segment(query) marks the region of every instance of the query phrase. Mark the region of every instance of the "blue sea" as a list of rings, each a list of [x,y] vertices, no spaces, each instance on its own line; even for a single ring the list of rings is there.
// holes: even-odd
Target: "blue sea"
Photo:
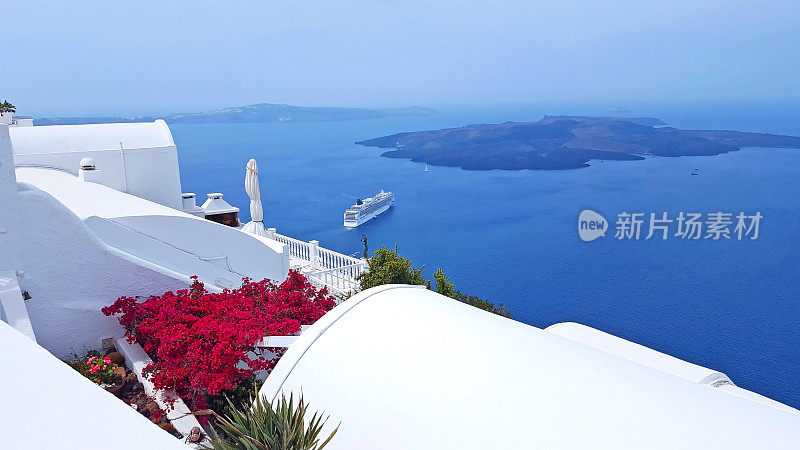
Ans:
[[[266,226],[302,240],[318,239],[322,246],[348,254],[361,252],[361,234],[367,235],[370,249],[397,245],[400,253],[424,268],[427,275],[442,267],[458,289],[508,306],[514,319],[539,327],[572,320],[729,375],[737,385],[800,408],[800,160],[800,149],[748,149],[711,157],[649,158],[643,161],[592,161],[589,168],[557,171],[472,171],[434,166],[424,173],[425,164],[379,156],[382,150],[354,145],[355,141],[399,132],[508,121],[536,121],[546,114],[607,115],[607,105],[539,105],[472,108],[442,108],[434,116],[341,122],[170,125],[179,151],[183,190],[196,192],[201,202],[207,192],[223,192],[227,200],[242,209],[242,220],[249,220],[248,202],[243,185],[246,161],[252,157],[258,160]],[[673,219],[681,212],[762,214],[758,240],[687,241],[676,237],[645,240],[647,222],[640,240],[615,240],[614,229],[591,243],[578,239],[577,216],[586,208],[602,214],[613,227],[619,212],[666,213]],[[800,135],[800,109],[795,105],[698,105],[637,105],[629,115],[657,117],[676,127],[691,129],[724,129]],[[386,213],[355,230],[342,227],[342,212],[358,198],[369,196],[383,188],[395,192],[396,204]]]

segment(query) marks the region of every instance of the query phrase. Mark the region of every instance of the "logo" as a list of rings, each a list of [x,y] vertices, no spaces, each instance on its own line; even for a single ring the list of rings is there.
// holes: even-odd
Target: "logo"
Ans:
[[[592,210],[583,210],[580,214],[578,220],[578,233],[581,240],[588,242],[592,241],[602,236],[604,237],[608,227],[608,223],[604,217],[598,213]]]
[[[760,233],[760,225],[764,216],[757,210],[753,215],[743,211],[735,212],[717,211],[708,213],[679,211],[677,215],[666,212],[631,212],[623,211],[617,215],[616,223],[611,223],[615,230],[612,240],[659,240],[676,239],[694,241],[708,240],[715,241],[738,240],[757,240]],[[597,212],[588,209],[580,212],[578,220],[578,233],[581,240],[589,242],[606,235],[609,225],[605,218]]]

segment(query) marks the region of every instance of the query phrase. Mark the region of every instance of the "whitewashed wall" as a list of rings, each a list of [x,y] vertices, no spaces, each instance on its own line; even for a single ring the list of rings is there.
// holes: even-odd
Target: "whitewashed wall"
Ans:
[[[73,351],[79,352],[85,348],[99,348],[102,338],[122,335],[117,319],[104,316],[99,310],[122,295],[150,295],[187,287],[186,283],[150,268],[142,261],[136,262],[100,242],[80,219],[47,194],[31,186],[22,184],[17,188],[13,168],[8,127],[0,126],[0,227],[5,227],[5,233],[0,233],[0,268],[25,272],[19,280],[20,288],[31,294],[31,299],[25,302],[39,343],[58,357],[66,357]]]
[[[81,159],[88,156],[93,158],[100,173],[98,183],[177,209],[182,209],[180,176],[178,162],[177,150],[168,127],[161,119],[151,123],[71,125],[59,126],[11,127],[10,133],[14,149],[16,164],[54,167],[77,173]],[[119,149],[121,142],[125,150]]]

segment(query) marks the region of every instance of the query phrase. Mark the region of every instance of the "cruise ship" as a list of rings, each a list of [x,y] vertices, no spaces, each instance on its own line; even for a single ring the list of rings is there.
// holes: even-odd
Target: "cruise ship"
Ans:
[[[344,227],[356,227],[376,217],[390,208],[394,201],[394,195],[390,192],[384,192],[382,189],[378,194],[373,197],[363,199],[358,199],[356,203],[347,209],[344,215]]]

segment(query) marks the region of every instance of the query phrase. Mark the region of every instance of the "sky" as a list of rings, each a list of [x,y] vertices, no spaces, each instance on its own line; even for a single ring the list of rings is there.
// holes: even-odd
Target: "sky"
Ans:
[[[316,1],[159,1],[111,2],[17,1],[3,0],[0,9],[4,30],[0,39],[0,97],[18,105],[18,114],[35,116],[155,114],[202,111],[223,107],[265,102],[310,106],[440,106],[590,102],[607,102],[611,108],[633,102],[715,101],[800,102],[800,1],[679,0],[595,1],[563,0],[470,2],[399,0]]]

